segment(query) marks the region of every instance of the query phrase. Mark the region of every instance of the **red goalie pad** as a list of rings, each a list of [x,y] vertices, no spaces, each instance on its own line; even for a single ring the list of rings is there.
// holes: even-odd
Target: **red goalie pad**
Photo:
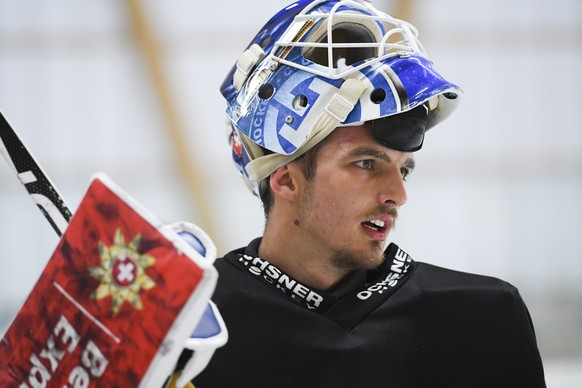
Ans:
[[[48,386],[160,386],[171,373],[186,340],[194,330],[214,288],[217,276],[211,261],[199,254],[170,228],[162,225],[105,177],[100,175],[94,179],[59,244],[31,293],[0,343],[0,387]],[[215,255],[215,248],[210,246],[206,255]]]

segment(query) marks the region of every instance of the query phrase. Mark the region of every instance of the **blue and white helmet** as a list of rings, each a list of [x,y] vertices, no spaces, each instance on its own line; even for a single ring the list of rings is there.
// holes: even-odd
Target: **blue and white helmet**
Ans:
[[[457,107],[463,91],[457,86],[447,81],[437,73],[417,37],[419,32],[409,23],[394,18],[374,8],[370,2],[362,0],[299,0],[277,13],[257,34],[224,81],[221,91],[227,102],[228,132],[234,160],[249,187],[259,196],[261,191],[260,183],[279,167],[292,161],[314,146],[338,126],[357,125],[392,116],[401,118],[418,109],[423,110],[420,127],[415,117],[409,131],[414,141],[407,141],[402,151],[415,151],[421,147],[425,131],[442,121]],[[376,131],[389,139],[392,129]],[[394,148],[399,148],[381,140],[382,135],[376,139]],[[402,127],[400,122],[391,127]]]

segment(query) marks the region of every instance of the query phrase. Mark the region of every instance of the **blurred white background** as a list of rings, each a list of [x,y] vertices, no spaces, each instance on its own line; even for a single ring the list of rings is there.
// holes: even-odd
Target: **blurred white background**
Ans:
[[[417,170],[408,182],[409,198],[392,238],[417,260],[462,270],[500,277],[519,287],[534,320],[549,387],[582,387],[582,145],[582,125],[577,117],[582,81],[582,3],[578,0],[375,0],[376,7],[409,20],[419,28],[421,40],[439,71],[448,79],[462,86],[467,94],[459,110],[449,121],[430,132],[417,158]],[[246,243],[262,233],[263,219],[260,202],[250,195],[232,164],[224,133],[223,102],[218,87],[240,53],[263,24],[288,2],[281,0],[164,1],[70,0],[0,0],[0,110],[20,135],[74,210],[78,206],[93,172],[104,172],[164,221],[189,220],[207,229],[222,254]],[[4,161],[0,161],[0,332],[4,331],[31,289],[59,240]],[[190,160],[179,159],[180,150],[187,150]],[[182,130],[186,137],[177,140],[172,134]],[[141,11],[145,28],[138,29]],[[144,45],[144,37],[157,46]]]

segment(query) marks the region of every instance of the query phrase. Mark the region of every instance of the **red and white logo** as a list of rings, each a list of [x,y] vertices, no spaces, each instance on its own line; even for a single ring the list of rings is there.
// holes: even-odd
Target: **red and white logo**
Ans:
[[[144,309],[140,293],[156,286],[155,281],[144,272],[155,263],[155,258],[145,254],[140,254],[141,234],[136,235],[128,244],[120,229],[116,230],[113,245],[108,246],[99,241],[100,266],[88,268],[90,275],[100,281],[98,288],[92,293],[92,298],[96,300],[112,297],[112,308],[111,312],[113,316],[117,315],[123,304],[128,302],[139,310]]]
[[[137,266],[133,260],[129,257],[124,255],[115,260],[112,271],[113,280],[119,285],[125,288],[135,282],[137,271]]]
[[[233,150],[236,154],[238,157],[242,157],[243,149],[242,143],[240,138],[237,132],[236,131],[232,133],[231,145]]]

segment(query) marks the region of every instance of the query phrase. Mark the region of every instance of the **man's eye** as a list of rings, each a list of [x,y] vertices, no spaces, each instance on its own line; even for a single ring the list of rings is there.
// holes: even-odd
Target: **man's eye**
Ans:
[[[372,160],[368,159],[367,160],[363,160],[356,162],[356,165],[361,168],[366,169],[371,169],[374,167],[374,163]]]
[[[401,170],[400,170],[403,180],[406,181],[411,171],[409,169],[405,168],[401,168]]]

